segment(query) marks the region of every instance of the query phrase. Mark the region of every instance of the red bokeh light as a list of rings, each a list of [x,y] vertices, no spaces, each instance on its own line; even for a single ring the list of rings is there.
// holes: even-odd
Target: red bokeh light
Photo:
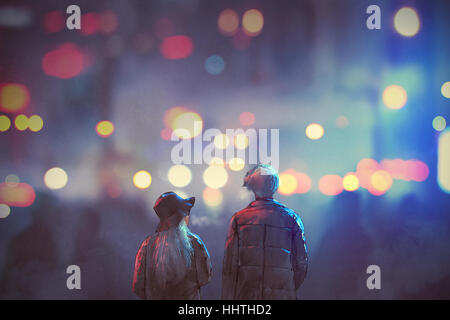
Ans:
[[[101,19],[99,15],[95,13],[86,13],[81,16],[81,30],[80,30],[83,35],[92,35],[98,32],[100,28],[101,24]]]
[[[43,26],[44,30],[48,33],[56,33],[62,31],[65,25],[65,19],[64,15],[62,11],[50,11],[44,15],[43,22]]]
[[[169,128],[165,128],[161,130],[160,135],[162,139],[167,141],[171,139],[172,134],[172,130]]]
[[[3,203],[9,206],[16,207],[27,207],[33,204],[35,200],[36,196],[35,192],[32,186],[25,183],[10,184],[6,183],[0,183],[0,203]]]
[[[84,58],[82,53],[76,44],[69,43],[65,43],[56,49],[49,52],[44,55],[42,62],[42,66],[43,70],[47,75],[59,78],[66,79],[72,78],[78,75],[83,71],[84,67]]]
[[[253,113],[249,112],[242,112],[239,118],[241,124],[245,126],[250,126],[254,124],[255,122],[255,117]]]
[[[319,181],[319,189],[322,193],[326,195],[333,196],[340,194],[343,190],[342,178],[340,176],[336,175],[324,175]]]
[[[165,38],[161,45],[160,50],[164,58],[172,60],[179,59],[183,59],[189,57],[193,52],[194,47],[193,42],[190,37],[184,36],[178,35],[180,36],[173,36]]]
[[[307,174],[299,172],[296,172],[295,174],[297,181],[297,188],[295,192],[296,193],[301,194],[306,193],[311,189],[312,183],[311,179]]]

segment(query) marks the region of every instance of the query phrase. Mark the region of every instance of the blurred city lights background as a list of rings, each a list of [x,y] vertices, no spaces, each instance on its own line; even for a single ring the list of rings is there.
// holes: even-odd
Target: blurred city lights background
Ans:
[[[252,195],[241,186],[248,168],[249,137],[244,133],[228,137],[226,129],[280,129],[280,184],[276,198],[301,214],[309,243],[311,270],[299,296],[306,298],[386,298],[431,297],[434,289],[436,297],[450,297],[450,258],[441,256],[450,247],[450,132],[447,125],[450,116],[449,3],[445,1],[371,1],[349,0],[331,3],[324,1],[231,1],[219,4],[199,1],[76,1],[82,11],[81,30],[67,30],[65,9],[73,2],[43,0],[38,2],[6,1],[0,5],[0,162],[0,288],[0,297],[15,298],[135,298],[129,289],[135,252],[146,235],[153,233],[158,221],[151,208],[161,193],[172,190],[184,197],[197,197],[190,221],[192,230],[200,235],[211,252],[216,275],[203,291],[203,298],[220,298],[220,275],[223,247],[230,217],[252,200]],[[332,275],[323,269],[340,250],[353,245],[361,234],[371,240],[371,250],[357,251],[350,259],[381,265],[385,273],[382,293],[359,289],[323,279],[349,277],[348,269],[339,269]],[[62,291],[51,274],[53,265],[80,264],[102,266],[104,262],[118,261],[111,269],[115,281],[92,281],[93,290],[78,294]],[[34,231],[46,240],[37,241],[37,251],[53,250],[55,259],[37,257],[45,282],[36,274],[28,279],[36,285],[28,291],[8,280],[18,276],[9,271],[26,251],[13,243],[27,240]],[[179,141],[192,143],[191,163],[173,163],[171,151]],[[366,29],[366,7],[377,3],[382,9],[381,31]],[[210,142],[217,153],[208,163],[194,155],[196,149],[205,150]],[[105,255],[97,262],[89,253],[89,243]],[[222,131],[208,140],[202,134],[211,127]],[[419,257],[424,263],[402,274]],[[238,153],[230,159],[222,157],[230,148]],[[398,252],[412,255],[399,259]],[[358,276],[365,281],[365,268]]]

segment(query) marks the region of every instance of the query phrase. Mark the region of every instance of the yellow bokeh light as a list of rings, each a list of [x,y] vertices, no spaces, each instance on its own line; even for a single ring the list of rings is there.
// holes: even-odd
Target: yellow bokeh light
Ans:
[[[9,216],[10,215],[10,211],[11,211],[9,206],[5,204],[0,204],[0,219],[3,219]]]
[[[180,188],[182,188],[186,186],[190,183],[192,179],[192,175],[191,171],[187,166],[183,165],[174,165],[169,169],[168,174],[168,178],[170,183],[174,186]]]
[[[8,130],[9,129],[11,125],[11,121],[10,120],[7,116],[3,115],[0,115],[0,132],[4,132]]]
[[[218,27],[221,33],[227,36],[231,36],[235,34],[238,29],[239,25],[239,18],[236,12],[230,9],[224,9],[220,14],[218,20]]]
[[[371,179],[371,183],[374,188],[378,191],[383,192],[387,191],[392,185],[392,178],[390,174],[387,171],[383,170],[379,170],[372,174]]]
[[[207,206],[214,207],[219,206],[223,201],[223,195],[221,191],[222,190],[206,187],[203,192],[203,198],[204,202]]]
[[[450,98],[450,81],[448,81],[444,83],[441,88],[441,92],[444,97],[449,98]]]
[[[108,137],[114,133],[115,128],[113,123],[109,121],[101,121],[97,124],[96,129],[96,131],[99,136],[104,138]]]
[[[296,191],[298,183],[296,178],[293,174],[287,173],[281,173],[279,176],[279,185],[278,192],[283,195],[290,195],[294,193]]]
[[[68,181],[68,176],[66,172],[63,169],[59,168],[52,168],[47,171],[44,176],[44,182],[47,187],[52,190],[57,190],[62,188],[65,187]]]
[[[23,115],[18,115],[15,119],[15,127],[20,131],[24,131],[28,128],[29,120],[27,116]]]
[[[382,98],[383,102],[385,106],[391,109],[399,109],[403,107],[404,107],[407,101],[407,93],[404,88],[398,85],[390,85],[384,90]]]
[[[253,9],[246,11],[243,16],[242,23],[244,31],[247,35],[251,36],[255,36],[261,33],[264,23],[264,18],[262,14],[259,10]]]
[[[351,173],[352,174],[347,174],[343,179],[342,181],[344,190],[349,191],[354,191],[358,189],[359,187],[359,180],[357,176],[355,174]]]
[[[225,167],[225,161],[223,159],[216,157],[215,157],[211,159],[208,164],[211,166],[218,166]]]
[[[218,134],[214,139],[214,144],[216,148],[221,149],[225,149],[228,147],[229,143],[229,139],[227,135],[225,134]]]
[[[241,171],[245,166],[245,161],[241,158],[234,158],[230,160],[228,164],[229,168],[233,171]]]
[[[23,108],[28,104],[29,100],[29,95],[28,90],[24,86],[16,84],[8,84],[0,87],[0,106],[4,109],[10,112],[14,112],[18,111]]]
[[[320,124],[314,123],[308,125],[305,131],[306,135],[309,139],[316,140],[317,140],[323,137],[324,133],[324,129],[323,128]]]
[[[43,127],[44,123],[41,117],[37,115],[34,115],[30,117],[28,121],[28,126],[31,131],[36,132],[40,131]]]
[[[414,9],[408,7],[404,7],[397,12],[394,17],[394,26],[397,32],[403,36],[407,37],[411,37],[417,34],[420,28],[420,21],[419,17],[417,13]]]
[[[228,180],[228,174],[226,170],[222,167],[220,166],[210,166],[204,171],[203,176],[203,180],[205,184],[209,187],[214,189],[218,189],[224,186]]]
[[[140,189],[144,189],[148,188],[151,184],[152,183],[152,179],[151,175],[148,171],[142,170],[140,171],[138,171],[133,177],[133,182],[136,187]]]
[[[203,126],[203,121],[201,117],[198,113],[192,112],[184,112],[175,117],[172,123],[171,128],[178,137],[182,139],[188,139],[193,138],[197,136],[202,132]]]
[[[249,143],[249,138],[247,135],[243,134],[237,134],[234,138],[234,144],[237,149],[245,149],[248,147]]]

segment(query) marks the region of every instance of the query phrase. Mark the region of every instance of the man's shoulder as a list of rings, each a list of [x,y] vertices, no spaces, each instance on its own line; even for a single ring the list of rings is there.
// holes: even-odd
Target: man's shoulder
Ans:
[[[302,226],[301,220],[299,216],[296,212],[280,202],[274,199],[269,200],[271,201],[260,201],[256,200],[252,202],[245,208],[235,213],[232,218],[234,220],[244,219],[250,216],[255,215],[261,214],[264,212],[270,212],[270,214],[274,214],[286,217],[288,219],[294,221],[301,226]]]

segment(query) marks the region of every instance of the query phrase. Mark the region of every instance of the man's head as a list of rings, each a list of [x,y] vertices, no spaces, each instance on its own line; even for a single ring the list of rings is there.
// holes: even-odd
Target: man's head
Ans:
[[[257,198],[262,197],[272,197],[278,188],[279,184],[279,178],[277,173],[274,168],[269,165],[264,165],[260,164],[248,171],[244,179],[244,186],[253,192]]]

